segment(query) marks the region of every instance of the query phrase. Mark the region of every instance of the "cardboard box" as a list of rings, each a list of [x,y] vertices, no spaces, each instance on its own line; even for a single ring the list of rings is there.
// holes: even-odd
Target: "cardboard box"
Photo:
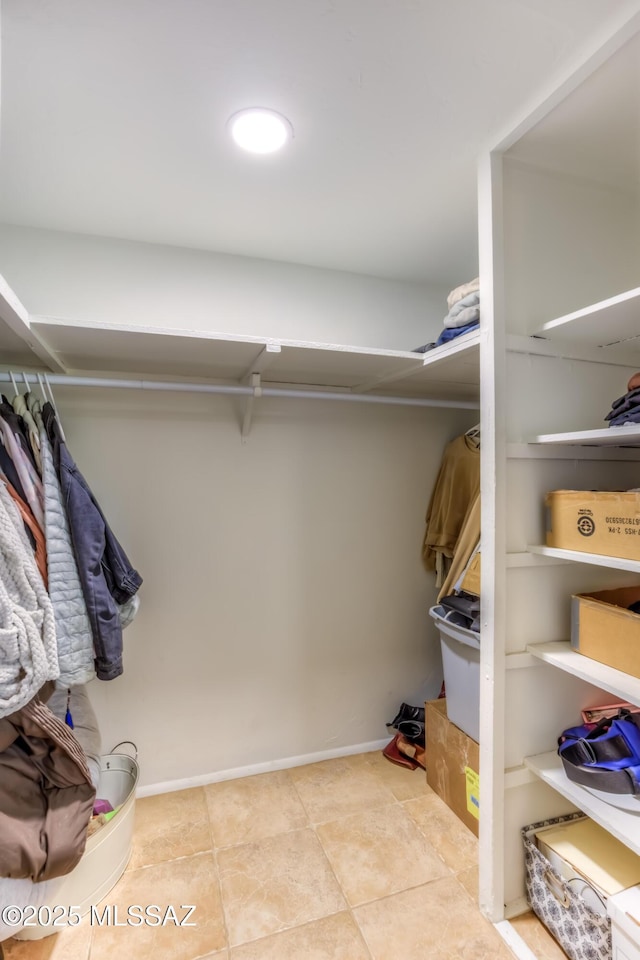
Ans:
[[[572,596],[572,606],[571,647],[583,655],[636,677],[640,678],[640,616],[627,609],[630,604],[640,601],[640,585]]]
[[[640,492],[606,492],[559,490],[548,493],[545,498],[546,514],[546,542],[548,546],[640,561]]]
[[[479,832],[479,745],[452,723],[447,716],[445,698],[425,703],[427,783],[477,837]]]

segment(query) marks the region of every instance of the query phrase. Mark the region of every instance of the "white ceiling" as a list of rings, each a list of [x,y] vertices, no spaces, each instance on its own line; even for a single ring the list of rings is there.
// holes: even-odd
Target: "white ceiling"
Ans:
[[[639,6],[627,0],[258,0],[3,0],[0,219],[12,223],[263,257],[382,276],[453,284],[476,273],[476,160],[479,150],[586,50],[623,14]],[[283,155],[256,157],[240,153],[227,136],[224,124],[234,111],[259,104],[285,113],[295,128],[295,140]]]

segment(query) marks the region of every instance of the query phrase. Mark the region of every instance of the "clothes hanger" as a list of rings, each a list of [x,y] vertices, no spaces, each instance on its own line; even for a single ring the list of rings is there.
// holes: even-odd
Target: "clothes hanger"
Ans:
[[[9,374],[9,375],[14,391],[14,395],[17,396],[19,395],[18,387],[17,386],[13,372],[10,369]]]
[[[481,431],[481,427],[480,422],[474,426],[468,429],[465,433],[465,437],[472,441],[478,449],[480,445]]]
[[[53,394],[50,382],[49,383],[48,374],[43,375],[45,384],[48,389],[50,401],[56,416],[61,438],[66,443],[66,439],[62,425]]]

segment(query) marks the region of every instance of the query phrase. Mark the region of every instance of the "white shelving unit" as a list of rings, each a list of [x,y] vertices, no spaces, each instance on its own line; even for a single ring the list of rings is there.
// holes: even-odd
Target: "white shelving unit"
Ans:
[[[532,438],[530,442],[534,444],[541,444],[602,447],[606,446],[623,447],[635,447],[640,446],[640,424],[634,424],[617,427],[552,434],[543,434]]]
[[[633,349],[640,347],[640,332],[638,328],[638,317],[640,313],[640,287],[638,287],[550,321],[543,325],[541,333],[550,338],[571,339],[579,343],[602,347],[619,345]]]
[[[640,573],[640,561],[583,552],[550,547],[542,545],[529,545],[527,549],[532,554],[561,560],[570,561],[615,569]]]
[[[545,493],[555,489],[627,489],[639,485],[637,466],[640,426],[613,428],[600,426],[613,398],[624,394],[629,377],[640,369],[640,182],[637,177],[636,139],[640,130],[640,14],[635,13],[530,115],[521,119],[481,161],[479,178],[480,276],[487,339],[481,343],[483,584],[482,601],[480,762],[483,800],[480,836],[480,907],[495,923],[526,908],[524,860],[520,831],[527,824],[561,815],[575,804],[640,856],[640,813],[618,809],[567,779],[555,747],[563,729],[580,723],[580,710],[595,705],[594,687],[602,690],[602,704],[616,697],[640,704],[640,680],[581,656],[557,638],[568,635],[571,595],[640,574],[640,562],[543,546]]]
[[[638,813],[618,808],[600,799],[578,784],[574,783],[567,778],[560,759],[556,752],[549,752],[525,759],[525,765],[529,770],[589,816],[635,853],[640,856],[640,798],[638,802]]]
[[[56,319],[30,316],[5,283],[0,292],[0,355],[3,365],[21,370],[36,367],[73,375],[106,373],[158,378],[168,377],[231,384],[246,384],[252,373],[259,373],[264,384],[387,396],[392,395],[448,401],[479,401],[479,331],[469,333],[426,354],[280,339],[236,336],[198,330],[185,330],[92,323],[72,324]]]
[[[569,641],[556,641],[545,643],[527,645],[527,651],[540,660],[598,687],[625,701],[640,705],[640,679],[584,656],[572,649]]]

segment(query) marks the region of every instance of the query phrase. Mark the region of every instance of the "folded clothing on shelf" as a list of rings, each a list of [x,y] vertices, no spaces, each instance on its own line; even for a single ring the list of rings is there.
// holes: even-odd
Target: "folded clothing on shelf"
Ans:
[[[479,321],[477,320],[465,326],[452,328],[445,328],[439,336],[436,342],[436,346],[439,346],[467,333],[479,328]]]

